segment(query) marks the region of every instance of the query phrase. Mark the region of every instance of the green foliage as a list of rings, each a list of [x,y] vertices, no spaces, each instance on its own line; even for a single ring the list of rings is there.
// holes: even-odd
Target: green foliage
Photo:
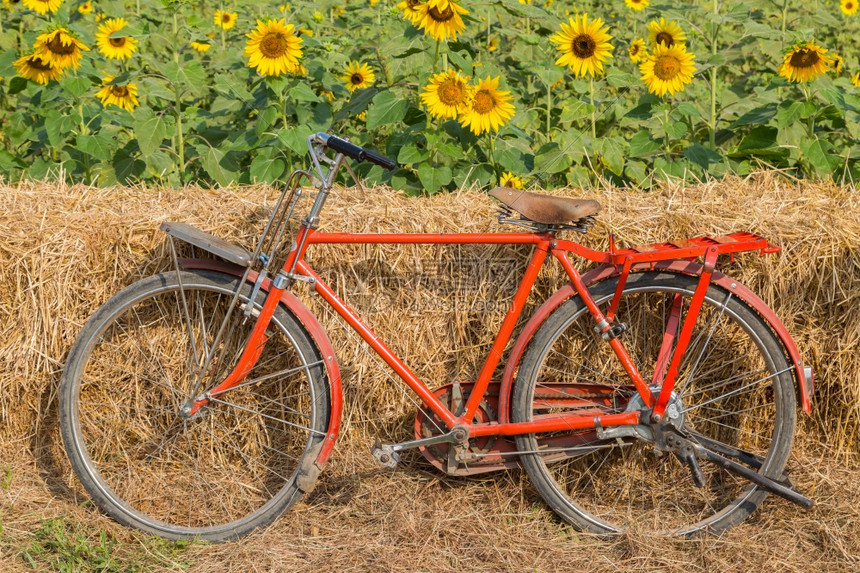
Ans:
[[[564,2],[501,0],[467,2],[466,28],[455,41],[438,44],[403,19],[394,2],[294,1],[283,15],[277,2],[236,4],[237,25],[223,31],[212,22],[216,5],[180,0],[102,1],[94,4],[97,11],[129,20],[129,27],[112,36],[132,35],[138,50],[128,61],[107,60],[96,47],[97,14],[83,15],[67,0],[56,15],[39,16],[19,4],[0,10],[0,175],[6,179],[58,177],[100,185],[141,181],[175,184],[191,181],[218,183],[276,182],[304,161],[308,134],[330,130],[396,158],[402,166],[391,174],[365,164],[358,169],[364,177],[415,193],[439,191],[469,184],[494,185],[507,170],[543,187],[583,184],[600,177],[622,184],[648,184],[654,176],[705,177],[744,172],[763,164],[812,178],[853,179],[860,170],[860,90],[848,80],[860,67],[855,39],[860,29],[860,17],[844,17],[836,4],[742,0],[677,4],[654,2],[643,12],[632,12],[619,0],[610,4],[589,0],[577,4],[577,10],[604,19],[613,37],[614,56],[593,84],[554,64],[559,52],[549,39],[568,18]],[[501,76],[500,89],[511,91],[516,113],[498,132],[476,136],[454,120],[433,118],[418,98],[432,75],[450,67],[476,79]],[[698,68],[692,82],[672,97],[649,94],[626,50],[635,38],[647,39],[646,23],[663,16],[680,24]],[[284,17],[302,31],[304,74],[263,78],[250,68],[242,53],[256,19]],[[16,76],[14,61],[31,52],[36,37],[54,25],[64,25],[89,47],[78,68],[43,86]],[[814,38],[819,45],[839,53],[844,62],[842,77],[832,72],[808,84],[791,84],[776,73],[786,50],[796,42]],[[136,84],[139,102],[132,111],[104,105],[95,97],[107,73],[116,77],[109,85]],[[369,64],[376,76],[373,86],[350,93],[342,77],[350,60]],[[212,44],[206,53],[192,50],[191,41]]]
[[[163,570],[186,570],[192,564],[182,558],[189,545],[187,542],[172,542],[153,537],[136,544],[122,544],[105,531],[95,531],[91,528],[72,523],[62,518],[45,519],[31,539],[20,548],[19,558],[35,570],[47,570],[74,573],[95,572],[99,573],[149,571],[156,567]]]

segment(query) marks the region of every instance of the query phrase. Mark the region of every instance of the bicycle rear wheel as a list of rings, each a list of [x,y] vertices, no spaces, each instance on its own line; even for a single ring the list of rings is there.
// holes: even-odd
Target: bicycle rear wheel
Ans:
[[[329,391],[321,359],[310,336],[290,312],[279,306],[270,325],[268,342],[258,362],[240,385],[212,400],[190,419],[180,414],[181,406],[232,370],[255,321],[244,317],[241,306],[248,301],[251,288],[236,277],[209,271],[182,271],[180,285],[175,271],[157,275],[130,285],[103,305],[84,326],[70,353],[62,379],[59,400],[61,429],[66,451],[81,482],[99,506],[120,523],[172,539],[193,538],[217,541],[238,537],[271,522],[296,501],[310,484],[296,483],[302,468],[309,469],[325,436],[330,412]],[[237,289],[240,295],[224,323]],[[226,325],[216,345],[221,324]]]
[[[599,439],[594,430],[516,436],[521,460],[537,490],[557,514],[581,530],[603,534],[635,530],[685,535],[701,531],[720,532],[744,520],[762,501],[768,493],[720,467],[701,460],[706,486],[695,487],[689,468],[670,453],[657,458],[652,443],[632,438]],[[789,454],[795,426],[795,401],[791,370],[778,339],[753,309],[727,291],[713,284],[709,288],[678,377],[672,402],[680,415],[676,427],[708,448],[726,446],[755,455],[749,466],[773,479],[781,476]],[[644,406],[611,348],[593,330],[594,320],[578,296],[558,307],[538,330],[521,365],[513,394],[512,417],[518,423],[549,412],[577,410],[592,416],[639,409]],[[673,305],[681,309],[680,318],[684,317],[697,284],[697,278],[667,273],[647,272],[630,275],[621,297],[616,320],[628,326],[620,338],[643,377],[651,383]],[[618,284],[615,278],[596,284],[591,293],[605,312]]]

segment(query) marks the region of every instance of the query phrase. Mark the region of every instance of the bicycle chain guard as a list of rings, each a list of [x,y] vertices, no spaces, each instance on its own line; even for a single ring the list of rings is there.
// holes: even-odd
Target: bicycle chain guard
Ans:
[[[459,476],[473,475],[512,468],[519,466],[516,444],[514,437],[498,436],[485,436],[471,439],[467,451],[454,444],[441,443],[419,448],[426,459],[434,466],[448,475]],[[598,385],[547,382],[541,384],[542,392],[538,397],[547,407],[558,406],[569,408],[599,406],[611,411],[623,411],[628,404],[620,404],[610,388]],[[539,445],[556,451],[545,455],[547,461],[566,458],[570,455],[562,451],[565,446],[581,449],[584,444],[601,440],[594,431],[575,432],[567,436],[559,436],[539,441]],[[440,386],[433,394],[455,414],[461,414],[475,382],[458,382]],[[425,405],[417,413],[415,423],[415,438],[422,439],[441,434],[445,431],[445,424]],[[497,412],[501,382],[490,382],[473,423],[487,423],[497,421]]]

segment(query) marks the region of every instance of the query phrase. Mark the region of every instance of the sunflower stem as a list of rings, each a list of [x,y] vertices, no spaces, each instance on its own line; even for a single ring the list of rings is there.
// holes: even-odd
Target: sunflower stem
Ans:
[[[184,155],[184,145],[182,121],[181,106],[181,93],[179,85],[174,85],[175,101],[176,130],[177,140],[177,146],[176,150],[178,165],[178,175],[181,183],[184,183],[185,178],[184,169],[185,162]]]
[[[442,71],[447,73],[448,69],[448,59],[447,50],[442,53]]]
[[[669,110],[668,105],[664,111],[664,148],[666,161],[669,162],[670,160],[670,146],[668,130],[669,118]]]
[[[436,43],[434,55],[433,71],[436,72],[437,70],[437,66],[440,50],[440,44],[441,42],[437,40]]]
[[[591,128],[592,138],[596,140],[596,109],[594,101],[594,80],[593,75],[590,80],[590,94],[591,116]]]
[[[499,172],[494,155],[495,144],[495,140],[494,135],[490,132],[488,132],[488,140],[489,154],[488,158],[492,169],[498,179]]]
[[[546,117],[546,132],[547,138],[550,138],[551,125],[551,121],[552,99],[551,92],[552,86],[548,83],[546,84],[547,92],[547,97],[546,104],[547,102]]]
[[[717,69],[715,65],[710,70],[710,122],[709,143],[712,150],[716,150],[716,145],[715,136],[717,124],[716,105],[717,81]],[[719,13],[719,5],[717,0],[714,0],[714,8],[715,22],[713,26],[711,41],[711,52],[714,57],[717,53],[717,38],[719,30],[719,24],[717,24]]]

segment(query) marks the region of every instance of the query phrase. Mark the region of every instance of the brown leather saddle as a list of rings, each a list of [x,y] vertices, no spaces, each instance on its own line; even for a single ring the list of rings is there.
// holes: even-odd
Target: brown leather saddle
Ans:
[[[505,187],[495,187],[488,193],[509,208],[518,213],[524,218],[539,224],[553,226],[574,224],[593,216],[601,210],[600,202],[593,200],[551,196]]]

